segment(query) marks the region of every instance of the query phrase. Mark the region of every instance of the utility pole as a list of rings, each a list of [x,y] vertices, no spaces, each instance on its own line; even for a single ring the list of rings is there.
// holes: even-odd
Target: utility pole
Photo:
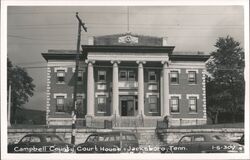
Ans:
[[[87,32],[87,28],[84,25],[86,24],[82,22],[82,21],[78,15],[78,12],[76,12],[76,17],[78,20],[78,29],[77,46],[77,50],[75,62],[76,62],[75,69],[74,86],[73,103],[72,120],[72,128],[71,143],[74,144],[75,144],[76,125],[76,118],[77,102],[77,89],[78,73],[79,67],[80,51],[81,34],[81,27],[83,28],[85,32]]]

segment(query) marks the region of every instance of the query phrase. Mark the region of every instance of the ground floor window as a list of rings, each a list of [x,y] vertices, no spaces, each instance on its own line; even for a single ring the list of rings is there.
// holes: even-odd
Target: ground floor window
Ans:
[[[153,95],[151,96],[149,96],[149,112],[154,113],[158,113],[159,112],[157,102],[158,102],[157,97],[158,96]]]
[[[106,113],[106,96],[98,96],[98,100],[97,104],[98,102],[97,112],[102,113]]]
[[[178,113],[179,111],[179,97],[171,97],[170,103],[171,105],[171,112],[174,113]]]
[[[197,112],[197,97],[189,97],[189,111],[192,112]]]
[[[57,96],[56,99],[56,112],[65,112],[64,96]]]

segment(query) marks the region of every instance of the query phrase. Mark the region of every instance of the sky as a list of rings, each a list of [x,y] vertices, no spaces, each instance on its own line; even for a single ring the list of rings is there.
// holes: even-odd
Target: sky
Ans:
[[[130,32],[134,34],[162,37],[168,37],[168,45],[175,46],[174,52],[195,52],[200,51],[208,54],[216,49],[214,46],[218,37],[225,37],[228,35],[232,36],[235,40],[240,42],[242,47],[244,47],[244,26],[243,7],[239,6],[145,6],[147,7],[139,6],[100,6],[76,7],[66,6],[56,7],[48,6],[44,7],[24,6],[9,6],[7,17],[7,55],[14,64],[25,68],[30,76],[34,79],[35,89],[34,95],[24,107],[29,109],[42,110],[46,110],[46,62],[40,54],[45,53],[50,49],[66,49],[75,50],[76,48],[78,22],[75,16],[77,11],[88,29],[88,32],[82,32],[82,39],[81,44],[87,44],[88,37],[114,34],[118,34]]]

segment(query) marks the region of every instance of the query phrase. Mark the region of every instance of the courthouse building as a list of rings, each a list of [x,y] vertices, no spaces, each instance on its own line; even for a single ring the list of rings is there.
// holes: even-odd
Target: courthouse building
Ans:
[[[157,121],[162,120],[165,116],[169,117],[170,125],[186,125],[205,124],[207,120],[206,109],[206,92],[205,73],[206,73],[205,62],[210,57],[200,52],[173,52],[175,46],[168,46],[165,38],[128,34],[111,35],[88,38],[88,45],[82,45],[82,50],[80,56],[80,60],[79,71],[77,77],[77,123],[91,127],[103,127],[106,122],[112,122],[112,127],[155,127]],[[48,53],[41,53],[47,62],[47,89],[46,120],[49,125],[71,125],[72,121],[73,95],[75,67],[75,59],[76,51],[66,50],[48,50]]]

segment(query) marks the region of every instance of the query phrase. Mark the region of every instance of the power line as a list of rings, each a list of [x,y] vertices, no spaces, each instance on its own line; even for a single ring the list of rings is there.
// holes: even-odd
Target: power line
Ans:
[[[192,15],[199,16],[226,16],[224,15],[233,16],[242,16],[241,14],[231,13],[220,13],[200,13],[177,13],[159,12],[131,12],[130,10],[130,14],[134,14],[153,15],[159,15],[176,16],[188,16]],[[34,14],[73,14],[76,12],[67,11],[69,12],[63,11],[48,11],[46,12],[10,12],[7,14],[12,15],[16,15],[29,14],[33,15]],[[126,11],[122,12],[100,11],[102,12],[92,11],[86,11],[82,12],[79,12],[79,14],[113,14],[119,14],[126,15],[127,13]]]
[[[228,26],[237,26],[244,27],[244,25],[234,25],[230,24],[222,25],[214,25],[208,24],[196,25],[188,24],[190,25],[171,24],[159,23],[149,24],[143,23],[145,24],[139,23],[135,23],[137,24],[129,24],[130,25],[136,25],[134,26],[141,25],[143,26],[148,25],[153,25],[170,26],[215,26],[213,27],[219,26],[223,27]],[[73,26],[76,24],[72,23],[57,23],[51,24],[47,23],[49,24],[17,24],[7,25],[10,27],[20,27],[35,26],[33,27],[38,26],[59,26],[57,25],[63,26],[61,25],[69,26]],[[92,22],[88,22],[88,24],[93,25],[116,25],[120,26],[123,25],[123,26],[127,25],[127,24],[119,23],[120,24],[116,23],[108,23]]]

